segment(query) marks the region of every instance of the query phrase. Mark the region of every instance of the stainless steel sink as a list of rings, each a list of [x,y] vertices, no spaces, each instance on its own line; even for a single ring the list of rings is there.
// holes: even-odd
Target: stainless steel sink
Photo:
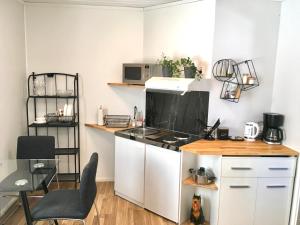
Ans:
[[[133,133],[133,135],[142,136],[146,136],[155,134],[159,132],[159,130],[149,128],[145,128],[139,127],[141,128],[135,128],[128,130],[124,131],[127,133],[132,135]]]

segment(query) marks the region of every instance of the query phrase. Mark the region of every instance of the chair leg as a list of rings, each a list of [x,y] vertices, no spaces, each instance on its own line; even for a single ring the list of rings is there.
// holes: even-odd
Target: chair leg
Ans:
[[[56,175],[56,180],[58,188],[59,190],[60,188],[60,186],[58,176],[56,172],[55,177]]]
[[[98,220],[100,220],[100,216],[97,205],[94,200],[94,205],[96,209],[97,215],[97,221],[98,225],[100,225],[100,221]]]

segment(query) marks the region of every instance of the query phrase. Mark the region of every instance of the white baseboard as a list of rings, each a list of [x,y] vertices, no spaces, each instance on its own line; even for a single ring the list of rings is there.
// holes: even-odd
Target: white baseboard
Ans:
[[[18,199],[17,197],[12,197],[6,204],[2,205],[1,206],[1,216],[3,216],[7,211]]]
[[[108,177],[96,177],[96,182],[113,182],[114,180],[114,178]]]

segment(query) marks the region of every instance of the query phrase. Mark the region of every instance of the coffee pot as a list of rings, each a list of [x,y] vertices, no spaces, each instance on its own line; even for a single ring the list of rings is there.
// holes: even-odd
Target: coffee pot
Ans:
[[[263,141],[268,144],[281,144],[282,141],[284,137],[283,132],[283,130],[279,127],[283,126],[284,120],[284,115],[275,113],[264,113],[263,116],[264,122]]]
[[[255,139],[259,134],[260,130],[259,129],[259,125],[257,123],[253,122],[248,122],[245,124],[244,137],[246,141],[255,141]]]

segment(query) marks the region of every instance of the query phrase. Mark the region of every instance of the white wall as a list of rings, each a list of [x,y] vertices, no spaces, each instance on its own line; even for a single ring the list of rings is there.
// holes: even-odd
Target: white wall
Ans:
[[[160,6],[150,7],[144,9],[144,58],[146,61],[155,62],[156,60],[161,58],[162,53],[171,58],[179,59],[183,57],[189,57],[193,59],[197,65],[203,67],[204,73],[210,78],[213,45],[215,14],[215,0],[205,0],[196,2],[182,1],[178,3],[165,4]]]
[[[140,89],[117,88],[108,86],[107,82],[121,82],[122,76],[122,62],[138,62],[142,60],[143,38],[143,13],[142,9],[119,8],[109,7],[69,6],[45,4],[27,4],[26,9],[26,27],[28,68],[26,73],[37,72],[53,72],[80,73],[80,95],[81,143],[81,162],[84,164],[94,150],[99,153],[100,158],[97,177],[103,180],[114,179],[114,135],[84,127],[85,122],[95,123],[97,107],[101,105],[108,109],[108,114],[132,114],[134,105],[143,108],[144,92]]]
[[[300,47],[299,43],[300,35],[300,2],[297,0],[285,0],[282,4],[280,27],[276,65],[274,88],[272,102],[272,111],[275,112],[285,114],[285,119],[284,126],[286,135],[286,139],[284,140],[284,144],[300,152],[300,134],[299,130],[300,118],[299,119],[300,111],[300,101],[298,100],[300,93],[299,85],[300,83],[300,79],[298,67],[300,64]],[[295,216],[299,203],[299,183],[300,165],[298,164],[297,176],[295,180],[296,182],[293,209],[293,213]],[[292,216],[291,220],[291,224],[295,224],[296,217]],[[297,224],[300,224],[299,220]]]
[[[0,73],[1,80],[0,85],[0,115],[1,121],[0,132],[1,136],[0,147],[0,159],[15,158],[16,154],[17,137],[24,134],[25,130],[25,112],[24,114],[25,104],[24,92],[26,88],[24,84],[25,80],[25,52],[24,29],[23,5],[16,0],[1,0],[0,3]],[[6,208],[8,199],[0,198],[0,216]]]
[[[298,44],[300,37],[300,30],[298,29],[300,26],[300,2],[296,0],[288,0],[283,3],[282,8],[280,28],[277,58],[275,77],[274,89],[272,101],[272,111],[284,114],[285,118],[284,125],[286,136],[285,144],[294,148],[300,150],[300,133],[297,125],[300,124],[300,101],[298,105],[295,101],[300,94],[299,83],[300,85],[300,78],[298,68],[300,64],[300,45]]]
[[[223,0],[216,3],[216,28],[215,32],[213,62],[223,58],[231,58],[237,61],[249,59],[253,59],[254,64],[260,81],[260,86],[254,89],[242,93],[239,104],[230,103],[219,99],[222,83],[214,80],[212,86],[209,116],[211,121],[221,117],[224,126],[229,127],[232,135],[243,135],[244,124],[248,121],[262,121],[262,113],[270,111],[271,105],[274,72],[277,43],[280,15],[280,2],[265,0]]]
[[[160,58],[162,51],[173,57],[189,56],[193,58],[205,57],[208,63],[212,56],[214,61],[228,57],[238,60],[253,59],[261,82],[261,86],[242,95],[240,103],[236,104],[220,100],[221,83],[211,79],[209,123],[213,123],[217,118],[221,118],[223,126],[229,126],[231,135],[243,135],[244,123],[251,120],[257,121],[262,119],[262,113],[271,109],[271,100],[279,19],[280,3],[267,0],[226,0],[218,1],[214,10],[215,1],[206,0],[185,4],[168,4],[161,7],[151,7],[144,10],[138,9],[107,7],[70,6],[43,4],[26,4],[26,25],[28,74],[32,72],[53,72],[80,73],[81,92],[81,151],[82,162],[85,163],[91,152],[96,151],[100,152],[100,158],[98,178],[104,180],[113,179],[114,155],[113,135],[82,126],[86,122],[96,123],[96,108],[101,104],[108,108],[110,114],[132,114],[133,105],[143,109],[145,104],[144,92],[140,89],[120,88],[106,86],[107,82],[121,81],[121,65],[125,62],[137,62],[142,60],[153,61]]]
[[[271,110],[271,103],[275,61],[278,31],[280,15],[280,3],[268,0],[216,0],[216,9],[213,8],[215,1],[207,0],[187,4],[177,5],[170,4],[170,7],[153,7],[146,9],[144,18],[145,22],[144,29],[144,58],[154,60],[160,58],[161,52],[164,52],[172,57],[190,56],[198,58],[203,55],[203,57],[208,59],[212,56],[213,62],[223,58],[231,58],[237,60],[253,59],[262,85],[248,92],[243,93],[239,103],[237,104],[218,99],[222,88],[222,83],[218,82],[214,79],[211,79],[209,111],[209,123],[211,124],[220,117],[222,125],[230,128],[230,134],[242,136],[245,122],[262,120],[262,113]]]

